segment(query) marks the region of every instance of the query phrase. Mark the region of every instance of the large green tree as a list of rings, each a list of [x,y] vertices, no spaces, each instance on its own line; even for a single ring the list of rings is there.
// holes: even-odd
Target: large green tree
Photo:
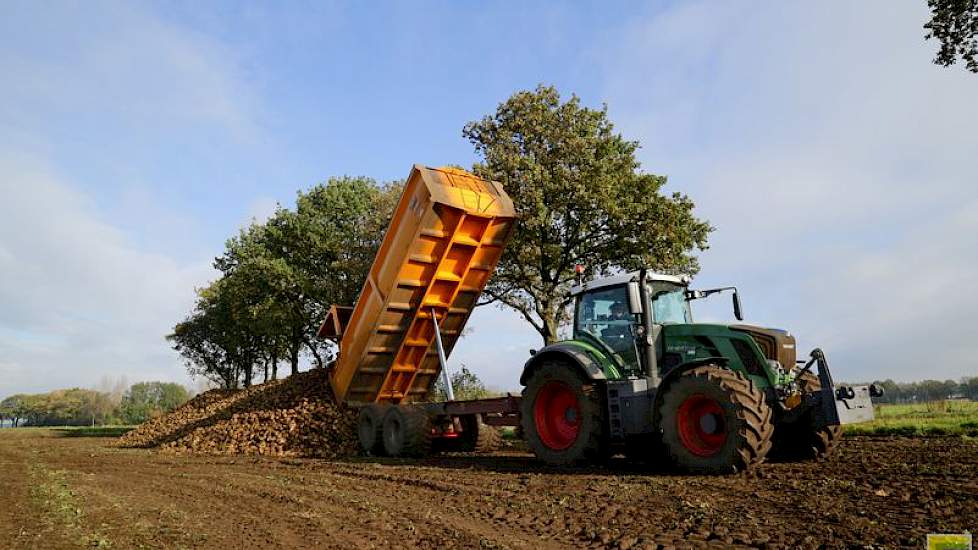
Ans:
[[[711,226],[693,216],[693,202],[681,193],[664,194],[665,177],[642,172],[634,154],[640,145],[617,134],[607,116],[607,108],[594,109],[583,106],[576,95],[564,102],[555,88],[541,85],[532,91],[519,91],[497,107],[495,113],[465,125],[463,133],[483,159],[473,167],[479,175],[501,182],[516,205],[519,216],[514,235],[486,289],[486,303],[498,302],[517,310],[540,334],[546,344],[554,342],[570,301],[568,291],[575,278],[575,266],[581,264],[590,276],[646,266],[659,270],[692,274],[699,268],[693,251],[705,249]]]
[[[275,379],[279,359],[288,359],[293,374],[298,372],[301,353],[306,352],[320,368],[330,360],[335,350],[314,336],[331,304],[353,304],[359,293],[393,212],[401,187],[398,182],[382,185],[365,177],[338,177],[299,193],[295,210],[279,207],[270,219],[260,224],[252,224],[227,241],[224,253],[213,263],[222,276],[200,292],[194,312],[174,329],[169,338],[184,357],[189,371],[219,381],[226,387],[236,387],[239,380],[250,386],[256,364],[264,366],[266,380],[270,369]]]
[[[242,375],[239,349],[241,327],[235,322],[228,300],[221,295],[221,286],[216,282],[200,291],[194,311],[174,327],[174,332],[167,336],[173,347],[184,359],[187,370],[191,376],[200,376],[217,383],[227,389],[237,388]]]
[[[352,305],[358,296],[388,224],[401,189],[401,183],[378,184],[375,180],[364,177],[335,177],[298,195],[295,210],[279,209],[267,223],[265,245],[268,254],[279,262],[280,283],[277,293],[288,332],[286,339],[292,373],[297,372],[300,349],[305,349],[320,368],[330,359],[335,350],[314,336],[331,304]]]
[[[122,420],[128,424],[139,424],[152,417],[171,411],[189,399],[189,392],[181,384],[155,381],[153,382],[143,382],[132,385],[124,395],[119,407]]]
[[[964,62],[967,70],[978,74],[978,0],[928,0],[928,5],[931,11],[931,20],[923,26],[927,30],[926,39],[936,38],[941,45],[934,61],[935,63],[946,67],[955,64],[959,58]]]

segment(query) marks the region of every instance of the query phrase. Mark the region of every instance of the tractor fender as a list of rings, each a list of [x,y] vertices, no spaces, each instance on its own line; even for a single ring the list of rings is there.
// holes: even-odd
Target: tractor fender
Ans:
[[[530,357],[525,364],[519,380],[521,385],[525,385],[537,367],[549,360],[563,360],[570,363],[588,380],[606,380],[603,368],[593,356],[586,351],[575,345],[566,343],[555,343],[543,348]]]

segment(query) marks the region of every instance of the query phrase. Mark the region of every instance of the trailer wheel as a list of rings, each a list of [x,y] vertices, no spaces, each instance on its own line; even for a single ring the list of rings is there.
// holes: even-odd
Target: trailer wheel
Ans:
[[[663,444],[674,465],[687,472],[715,474],[731,473],[747,470],[762,462],[770,449],[773,430],[771,409],[765,400],[764,393],[741,373],[713,365],[693,368],[669,384],[660,406],[659,413]]]
[[[389,404],[373,403],[360,409],[358,417],[358,437],[361,449],[368,455],[380,456],[384,454],[383,435],[383,422],[385,413],[390,406]]]
[[[561,361],[547,361],[537,368],[524,389],[521,407],[521,424],[528,444],[538,458],[548,463],[558,465],[598,461],[607,456],[608,450],[605,416],[601,388],[592,382],[583,379],[571,364]]]
[[[774,436],[774,445],[771,452],[772,459],[784,461],[818,460],[830,456],[834,451],[842,437],[842,427],[838,425],[817,427],[814,411],[809,411],[793,422],[776,424]],[[798,380],[802,393],[813,393],[821,390],[821,385],[818,377],[813,373],[807,370]]]
[[[430,419],[425,411],[415,407],[395,405],[388,408],[383,420],[383,446],[386,453],[392,457],[422,457],[428,455],[431,449],[432,436]]]
[[[463,431],[460,443],[460,449],[464,452],[490,452],[496,450],[500,445],[501,441],[501,437],[498,430],[494,427],[484,423],[480,414],[476,414],[459,417]]]

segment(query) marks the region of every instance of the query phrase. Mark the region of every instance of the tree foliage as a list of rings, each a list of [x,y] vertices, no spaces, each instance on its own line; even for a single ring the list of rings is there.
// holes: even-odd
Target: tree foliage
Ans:
[[[124,395],[119,407],[119,414],[124,424],[139,424],[150,418],[171,411],[188,400],[190,396],[186,388],[179,384],[155,381],[134,384]]]
[[[456,400],[464,400],[479,399],[492,396],[494,393],[487,389],[485,385],[477,375],[469,370],[466,366],[462,365],[459,369],[451,373],[450,377],[454,394]],[[434,385],[431,396],[431,400],[435,402],[445,401],[448,399],[444,384],[440,376]]]
[[[940,48],[933,62],[948,67],[957,62],[959,58],[964,62],[967,69],[974,73],[978,73],[978,0],[928,0],[928,5],[931,11],[931,20],[923,26],[927,30],[926,39],[936,38],[940,43]]]
[[[556,88],[541,85],[533,91],[519,91],[497,107],[496,112],[466,125],[462,134],[473,144],[482,161],[474,166],[475,173],[501,182],[516,205],[519,216],[514,235],[486,289],[487,302],[499,302],[516,310],[540,333],[546,344],[555,341],[570,302],[568,291],[575,278],[575,265],[582,264],[590,275],[648,267],[662,271],[694,274],[699,267],[692,251],[705,249],[710,226],[693,215],[693,203],[687,196],[675,192],[670,195],[661,193],[667,178],[643,172],[634,154],[640,145],[617,134],[607,116],[607,108],[593,109],[581,105],[578,96],[563,102]]]
[[[954,398],[966,398],[971,400],[978,401],[978,377],[968,377],[956,382],[952,380],[927,380],[905,383],[896,382],[890,379],[874,382],[884,388],[884,396],[877,401],[885,403],[899,403],[939,401]]]
[[[12,426],[62,426],[99,425],[123,423],[132,424],[142,422],[151,415],[168,412],[189,399],[189,392],[180,384],[159,382],[145,382],[132,385],[125,393],[121,403],[115,405],[111,393],[77,388],[56,390],[40,394],[18,394],[10,396],[0,401],[0,417],[9,421]]]
[[[315,335],[331,304],[353,304],[360,291],[390,219],[401,189],[399,182],[383,185],[364,177],[339,177],[298,194],[295,210],[279,207],[271,218],[261,224],[252,224],[227,241],[225,252],[214,260],[221,277],[200,291],[195,309],[168,337],[183,358],[190,374],[208,378],[228,388],[251,384],[257,368],[263,369],[265,379],[276,379],[279,360],[287,360],[293,374],[298,372],[301,355],[307,355],[319,368],[324,366],[336,353],[330,344],[317,339]]]

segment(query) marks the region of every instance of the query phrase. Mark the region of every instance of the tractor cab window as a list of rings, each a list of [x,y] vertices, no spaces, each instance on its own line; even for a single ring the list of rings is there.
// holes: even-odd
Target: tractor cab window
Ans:
[[[575,327],[576,334],[597,341],[599,347],[617,357],[628,372],[638,370],[638,357],[634,333],[637,317],[629,312],[627,290],[623,285],[602,290],[587,293],[582,296],[578,305]]]
[[[684,287],[669,283],[653,282],[651,286],[651,293],[653,322],[659,324],[683,324],[692,322],[689,303],[686,299]]]

